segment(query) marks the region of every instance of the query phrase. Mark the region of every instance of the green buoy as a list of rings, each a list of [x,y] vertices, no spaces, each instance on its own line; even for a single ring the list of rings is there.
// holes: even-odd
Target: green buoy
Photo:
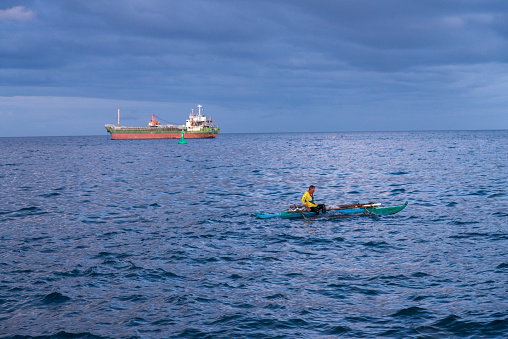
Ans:
[[[184,138],[184,130],[182,130],[181,138],[179,142],[177,143],[180,144],[187,144],[187,142]]]

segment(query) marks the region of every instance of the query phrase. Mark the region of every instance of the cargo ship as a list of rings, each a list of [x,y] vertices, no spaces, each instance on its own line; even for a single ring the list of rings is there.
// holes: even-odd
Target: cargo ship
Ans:
[[[120,126],[120,110],[118,110],[118,125],[106,124],[105,128],[110,135],[112,140],[155,139],[180,139],[183,131],[185,139],[195,139],[216,138],[221,129],[217,126],[212,124],[213,120],[208,118],[202,114],[202,106],[198,104],[198,114],[194,115],[194,110],[192,109],[188,119],[186,121],[185,125],[170,125],[172,124],[163,125],[156,119],[154,114],[152,114],[152,120],[148,122],[148,127],[128,127]]]

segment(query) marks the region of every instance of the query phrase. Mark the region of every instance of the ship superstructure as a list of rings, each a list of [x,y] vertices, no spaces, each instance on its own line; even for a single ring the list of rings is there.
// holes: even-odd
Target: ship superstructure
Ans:
[[[192,109],[188,120],[187,118],[185,127],[186,131],[199,131],[203,129],[204,128],[212,128],[217,126],[212,125],[213,121],[210,116],[209,120],[206,116],[202,115],[202,106],[198,104],[198,114],[196,115],[194,114],[194,110]]]

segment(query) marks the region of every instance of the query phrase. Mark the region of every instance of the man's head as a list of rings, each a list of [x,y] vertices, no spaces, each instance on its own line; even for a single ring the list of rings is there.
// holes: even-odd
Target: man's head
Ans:
[[[312,184],[309,188],[309,192],[312,193],[315,191],[315,186],[313,185]]]

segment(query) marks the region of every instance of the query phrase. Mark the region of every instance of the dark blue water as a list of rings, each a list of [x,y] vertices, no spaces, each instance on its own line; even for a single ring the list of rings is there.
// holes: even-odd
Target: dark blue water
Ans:
[[[259,338],[360,337],[506,337],[508,330],[508,131],[480,131],[476,132],[420,132],[316,134],[222,134],[215,140],[190,140],[187,145],[177,145],[177,140],[155,141],[110,141],[106,137],[0,138],[0,335],[91,337],[255,337]],[[409,206],[399,214],[383,217],[367,216],[336,219],[319,218],[308,220],[255,219],[254,212],[277,212],[298,201],[310,183],[316,185],[316,201],[328,203],[378,202],[395,206],[409,200]]]

